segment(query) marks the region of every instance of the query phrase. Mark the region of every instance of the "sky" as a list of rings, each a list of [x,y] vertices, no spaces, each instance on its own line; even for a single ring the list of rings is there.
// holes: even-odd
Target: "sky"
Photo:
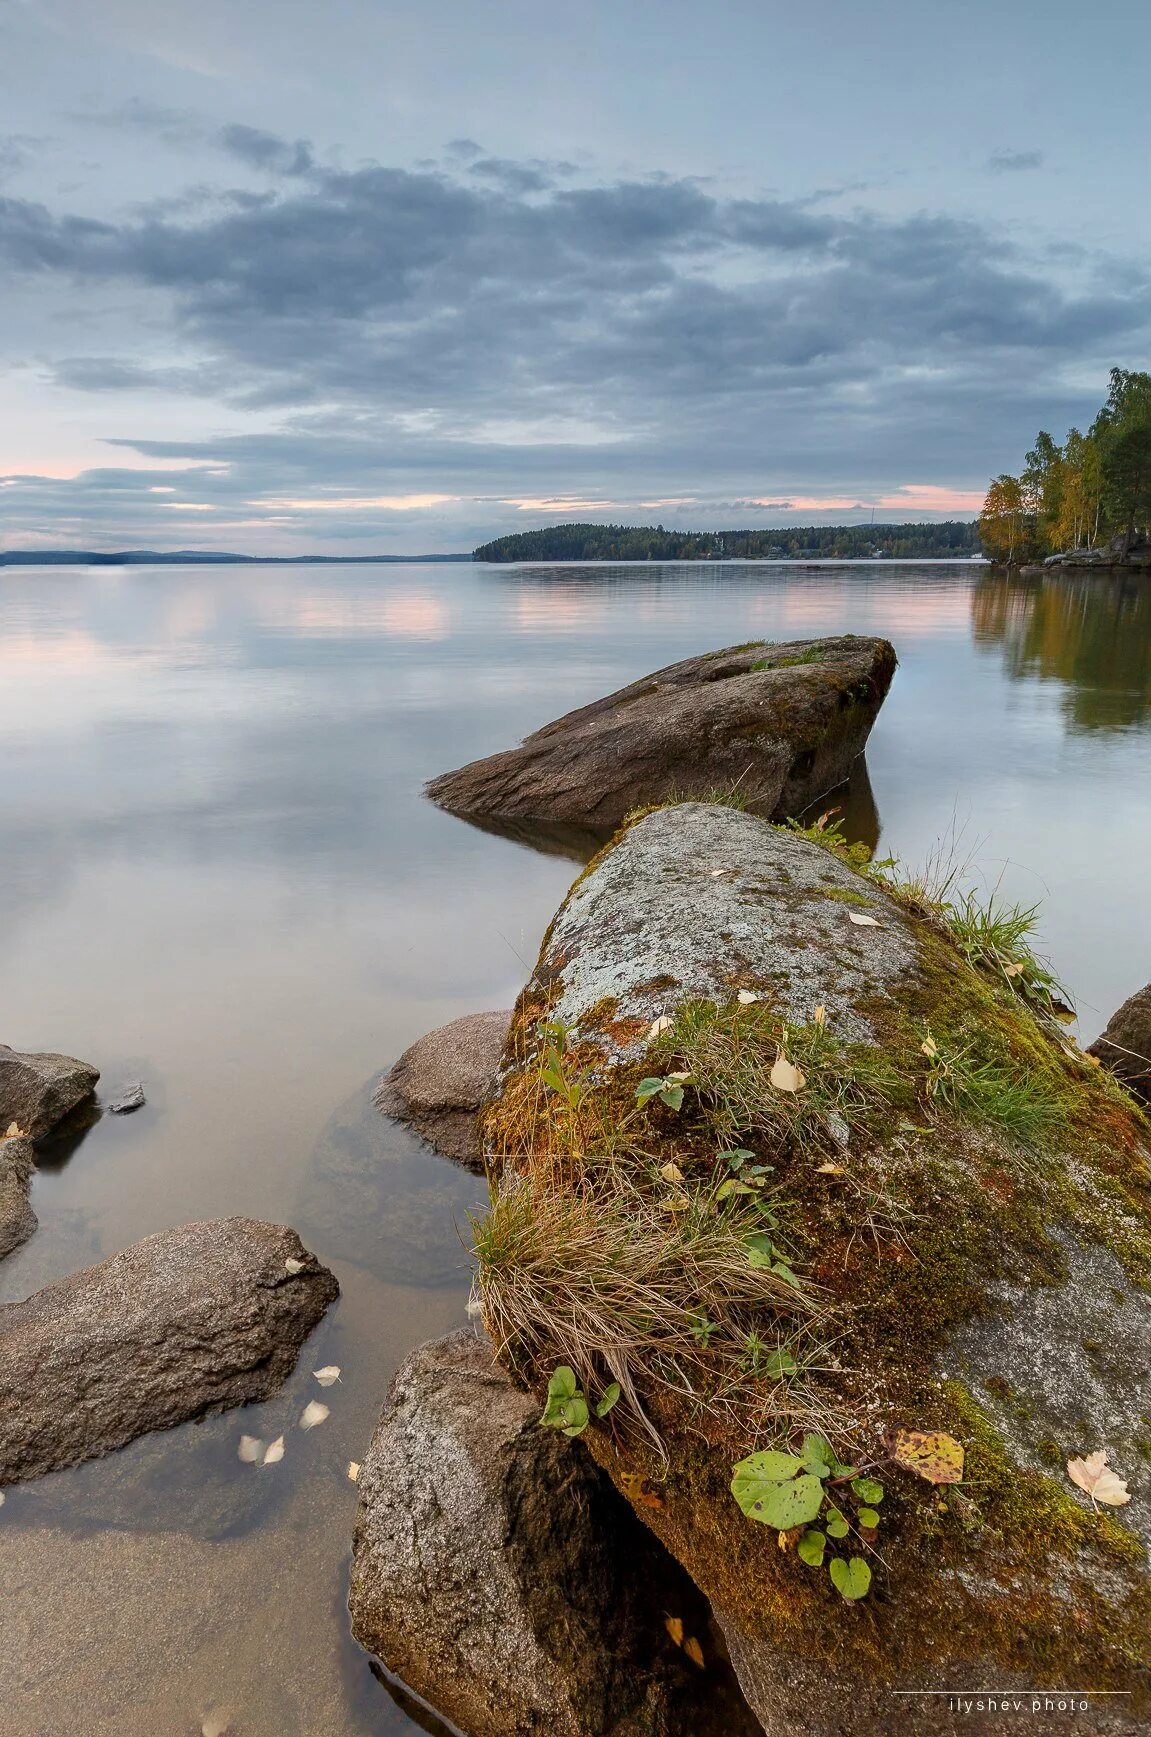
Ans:
[[[1036,431],[1090,422],[1112,366],[1145,367],[1151,357],[1151,226],[1144,113],[1151,9],[1135,0],[805,0],[581,0],[325,0],[0,0],[0,548],[214,548],[280,555],[457,552],[496,535],[573,518],[713,529],[974,516],[990,475],[1018,467]]]

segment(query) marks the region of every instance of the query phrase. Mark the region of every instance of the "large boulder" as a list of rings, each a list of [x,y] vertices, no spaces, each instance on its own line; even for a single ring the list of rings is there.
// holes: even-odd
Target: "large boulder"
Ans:
[[[480,1107],[493,1088],[510,1021],[510,1010],[466,1014],[416,1040],[399,1058],[377,1088],[373,1099],[379,1111],[409,1125],[439,1153],[458,1160],[475,1170],[482,1171],[482,1148],[477,1119]]]
[[[1113,1015],[1104,1031],[1089,1048],[1089,1053],[1095,1056],[1142,1102],[1151,1104],[1151,983],[1130,996]]]
[[[0,1128],[6,1128],[14,1121],[22,1132],[35,1142],[45,1136],[78,1107],[91,1099],[100,1076],[97,1067],[71,1057],[53,1053],[22,1053],[0,1043]]]
[[[1151,1126],[1111,1078],[1067,1042],[1034,960],[960,947],[945,907],[869,872],[833,834],[802,836],[725,807],[689,803],[635,820],[570,891],[518,1005],[484,1136],[499,1192],[477,1236],[484,1321],[516,1381],[541,1401],[552,1370],[569,1364],[589,1405],[615,1381],[624,1395],[603,1423],[594,1414],[582,1439],[711,1601],[748,1699],[771,1736],[1006,1730],[995,1710],[955,1713],[946,1694],[984,1685],[1020,1691],[1027,1709],[1054,1684],[1091,1689],[1076,1720],[1094,1733],[1146,1730],[1151,1662],[1151,1481],[1147,1421],[1151,1336]],[[733,1494],[733,1468],[763,1448],[806,1457],[805,1486],[782,1490],[797,1459],[754,1462],[761,1484]],[[859,1467],[882,1487],[857,1486],[843,1466]]]
[[[338,1292],[337,1282],[288,1228],[243,1218],[193,1223],[160,1233],[17,1303],[0,1309],[0,1484],[15,1482],[99,1456],[142,1435],[210,1412],[270,1397],[292,1370],[302,1343]]]
[[[31,1141],[22,1137],[0,1135],[0,1260],[28,1239],[37,1227],[38,1220],[29,1202],[28,1191],[35,1164],[34,1150]]]
[[[715,1652],[707,1609],[696,1588],[631,1512],[579,1444],[538,1426],[538,1407],[510,1384],[486,1345],[466,1330],[425,1345],[408,1357],[397,1375],[359,1476],[359,1506],[349,1600],[354,1634],[393,1673],[441,1714],[475,1737],[625,1737],[693,1737],[708,1730],[749,1737],[758,1729]],[[694,1664],[668,1632],[669,1617],[683,1642],[695,1639],[704,1665]]]
[[[683,660],[542,727],[516,748],[469,764],[430,782],[426,793],[442,807],[465,816],[495,816],[587,827],[616,825],[634,808],[673,797],[706,796],[733,789],[746,804],[776,818],[797,814],[846,777],[863,748],[896,669],[895,652],[886,640],[846,636],[781,644],[755,643]]]

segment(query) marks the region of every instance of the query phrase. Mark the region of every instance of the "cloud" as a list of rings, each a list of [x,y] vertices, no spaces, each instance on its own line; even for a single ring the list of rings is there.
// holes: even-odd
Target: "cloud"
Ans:
[[[1014,150],[1006,149],[993,152],[986,161],[986,168],[993,173],[1007,173],[1034,170],[1043,166],[1045,160],[1044,153],[1038,150]]]
[[[1033,254],[993,227],[935,212],[900,217],[769,197],[733,197],[693,178],[657,175],[597,183],[563,164],[506,161],[458,140],[445,166],[333,168],[306,144],[237,124],[210,135],[236,161],[273,181],[260,192],[210,188],[207,196],[105,219],[12,197],[0,200],[0,261],[68,341],[42,362],[59,386],[117,406],[109,438],[146,462],[177,459],[198,466],[191,495],[235,527],[274,522],[285,540],[322,525],[325,542],[400,534],[406,512],[427,514],[441,548],[560,503],[684,502],[668,512],[829,510],[835,501],[939,513],[965,511],[979,486],[1034,430],[1091,413],[1087,374],[1147,346],[1150,275],[1141,262]],[[124,505],[99,471],[35,496],[50,524],[50,501],[106,525]],[[228,435],[181,439],[178,403],[195,394],[216,408]],[[172,439],[132,432],[131,408],[150,398],[173,405]],[[162,517],[158,499],[135,490],[135,525]],[[163,111],[132,124],[176,125]],[[0,494],[10,524],[15,508],[11,489]]]

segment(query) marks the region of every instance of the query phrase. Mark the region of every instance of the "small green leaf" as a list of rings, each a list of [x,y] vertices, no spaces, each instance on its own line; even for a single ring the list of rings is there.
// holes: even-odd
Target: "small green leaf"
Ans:
[[[641,1080],[636,1088],[636,1097],[637,1103],[642,1104],[663,1091],[665,1083],[662,1078],[649,1077]]]
[[[574,1396],[578,1390],[578,1382],[574,1370],[569,1366],[561,1365],[556,1367],[549,1381],[548,1390],[548,1399],[565,1400]]]
[[[684,1091],[682,1085],[674,1084],[663,1088],[659,1093],[661,1101],[668,1107],[677,1111],[681,1109],[684,1099]]]
[[[793,1355],[785,1348],[781,1348],[769,1355],[764,1366],[764,1372],[768,1379],[777,1381],[788,1375],[796,1373],[798,1365]],[[808,1470],[819,1477],[825,1475],[823,1470],[815,1466],[809,1466]]]
[[[609,1384],[595,1408],[596,1418],[603,1418],[611,1411],[621,1396],[621,1387],[617,1381]]]
[[[876,1529],[880,1522],[880,1515],[876,1509],[869,1507],[863,1507],[858,1510],[856,1518],[859,1526],[866,1529]]]
[[[834,1456],[830,1445],[824,1437],[816,1433],[809,1433],[804,1436],[800,1456],[806,1469],[814,1475],[824,1479],[830,1475],[830,1468],[834,1462]]]
[[[754,1185],[743,1181],[736,1177],[730,1177],[719,1184],[716,1193],[716,1200],[720,1201],[735,1195],[748,1195],[757,1192]]]
[[[780,1261],[775,1261],[772,1265],[771,1270],[783,1279],[789,1285],[798,1287],[800,1282],[797,1276],[787,1263]]]
[[[756,1232],[744,1238],[744,1246],[747,1251],[749,1264],[754,1268],[771,1269],[775,1256],[774,1244],[765,1232]]]
[[[847,1536],[849,1529],[846,1519],[840,1510],[829,1503],[825,1519],[825,1525],[828,1536],[838,1539]]]
[[[755,1153],[748,1149],[739,1148],[722,1151],[717,1154],[717,1161],[726,1162],[733,1171],[741,1168],[746,1161],[755,1157]]]
[[[836,1478],[847,1479],[854,1478],[857,1474],[858,1468],[835,1460],[832,1469]]]
[[[830,1577],[837,1590],[846,1600],[858,1600],[865,1596],[871,1584],[871,1569],[862,1557],[853,1557],[849,1560],[836,1557],[829,1562]]]
[[[877,1505],[883,1500],[884,1493],[884,1485],[869,1477],[863,1476],[854,1479],[851,1487],[860,1500],[872,1506]]]
[[[582,1394],[578,1393],[563,1404],[564,1421],[561,1426],[563,1435],[570,1437],[578,1436],[587,1426],[589,1419],[588,1409],[586,1400]]]
[[[818,1530],[808,1530],[801,1537],[797,1546],[797,1553],[802,1561],[810,1566],[818,1568],[823,1564],[826,1542],[825,1534]]]

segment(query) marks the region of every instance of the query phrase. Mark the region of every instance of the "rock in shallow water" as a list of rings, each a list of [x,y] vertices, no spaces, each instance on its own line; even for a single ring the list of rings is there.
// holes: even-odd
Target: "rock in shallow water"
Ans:
[[[436,1151],[467,1164],[469,1168],[482,1171],[482,1155],[476,1115],[494,1084],[511,1017],[510,1010],[464,1015],[416,1040],[401,1056],[373,1094],[378,1110],[413,1127]]]
[[[266,1399],[291,1372],[303,1341],[339,1292],[336,1280],[287,1228],[244,1218],[192,1223],[158,1234],[0,1311],[0,1483],[14,1482],[98,1456],[149,1432],[249,1401]],[[299,1272],[289,1272],[287,1262],[302,1263]]]
[[[750,1737],[759,1730],[714,1648],[706,1604],[684,1574],[636,1520],[578,1443],[538,1427],[538,1408],[494,1365],[489,1347],[467,1331],[422,1346],[401,1366],[359,1476],[360,1501],[349,1602],[355,1636],[413,1690],[472,1737],[521,1737],[546,1730],[553,1737],[698,1737],[707,1732]],[[702,1672],[669,1637],[665,1619],[682,1622],[682,1636],[699,1640],[706,1664]]]
[[[612,826],[640,805],[736,789],[748,805],[778,818],[796,814],[847,777],[853,762],[862,752],[897,665],[894,650],[886,640],[848,636],[783,644],[754,643],[683,660],[540,728],[517,748],[476,761],[430,782],[426,793],[441,806],[459,814],[508,817],[583,826]]]
[[[28,1191],[35,1164],[34,1150],[30,1140],[20,1137],[0,1137],[0,1259],[5,1256],[28,1239],[36,1229],[38,1221],[28,1199]]]
[[[91,1097],[100,1076],[97,1067],[71,1057],[53,1053],[20,1053],[0,1043],[0,1131],[15,1120],[21,1132],[36,1142],[47,1134],[70,1113]]]
[[[1151,983],[1128,998],[1113,1015],[1105,1030],[1089,1048],[1088,1053],[1095,1055],[1142,1103],[1151,1104]]]

